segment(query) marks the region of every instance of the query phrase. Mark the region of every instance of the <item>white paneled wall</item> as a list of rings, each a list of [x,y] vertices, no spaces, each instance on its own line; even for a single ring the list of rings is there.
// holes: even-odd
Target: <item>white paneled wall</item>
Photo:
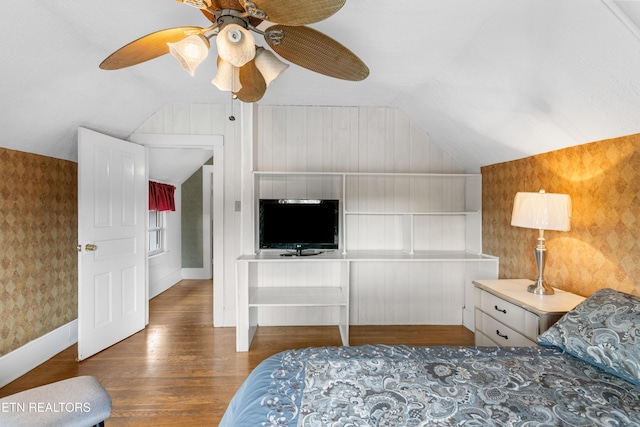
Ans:
[[[452,262],[445,264],[441,262],[359,262],[352,265],[351,311],[353,324],[462,324],[462,303],[464,292],[464,266],[462,262]],[[452,311],[451,306],[460,308]]]
[[[310,172],[440,172],[453,173],[462,172],[462,168],[443,150],[431,142],[429,136],[414,125],[402,111],[390,108],[342,107],[295,107],[261,106],[258,112],[258,133],[254,171]]]
[[[254,148],[255,198],[336,198],[341,200],[342,219],[341,226],[341,248],[348,256],[355,251],[466,251],[481,252],[480,178],[462,176],[462,168],[423,131],[415,126],[401,110],[389,108],[341,107],[296,107],[262,106],[258,110],[257,142]],[[462,324],[466,285],[470,286],[469,271],[480,272],[484,267],[466,267],[467,261],[353,262],[350,275],[350,323],[356,324]],[[261,308],[258,317],[258,324],[322,324],[335,322],[335,312],[329,309],[315,308],[312,316],[302,308]],[[283,283],[264,269],[260,274],[265,283]],[[301,274],[292,278],[298,286],[306,286],[309,276]],[[488,275],[498,274],[496,264],[491,264]],[[427,176],[419,174],[457,174],[453,176]],[[478,194],[466,195],[469,190]]]
[[[273,198],[328,198],[341,199],[342,190],[342,186],[340,177],[334,176],[311,176],[291,175],[278,174],[274,175],[262,175],[257,181],[259,196],[264,199]]]

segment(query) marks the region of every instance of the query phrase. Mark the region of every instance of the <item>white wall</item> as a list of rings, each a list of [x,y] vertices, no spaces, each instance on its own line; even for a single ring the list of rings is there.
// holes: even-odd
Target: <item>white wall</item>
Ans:
[[[414,124],[402,110],[384,107],[300,107],[260,106],[258,117],[258,137],[259,145],[256,151],[256,170],[299,171],[399,172],[462,172],[463,168],[450,156],[431,140],[428,134]]]
[[[150,257],[148,265],[149,267],[149,298],[155,297],[177,283],[182,279],[181,258],[181,190],[180,186],[174,183],[167,183],[176,186],[174,197],[176,206],[176,212],[169,211],[165,213],[166,223],[166,251],[160,254]]]

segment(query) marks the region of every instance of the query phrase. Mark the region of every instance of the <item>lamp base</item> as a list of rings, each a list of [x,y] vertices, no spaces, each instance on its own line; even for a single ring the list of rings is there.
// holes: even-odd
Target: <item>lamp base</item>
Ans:
[[[534,255],[538,272],[538,276],[534,283],[528,287],[528,292],[539,295],[550,295],[554,294],[553,288],[545,283],[543,274],[546,257],[546,247],[544,243],[543,230],[540,230],[537,246],[534,249]]]
[[[537,279],[534,283],[528,286],[527,291],[534,294],[541,295],[551,295],[555,293],[553,288],[548,285],[542,281]]]

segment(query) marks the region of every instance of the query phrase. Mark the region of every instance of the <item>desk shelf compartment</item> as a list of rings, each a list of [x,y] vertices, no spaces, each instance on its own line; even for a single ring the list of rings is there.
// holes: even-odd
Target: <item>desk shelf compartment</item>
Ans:
[[[247,351],[258,326],[287,326],[338,325],[344,346],[349,344],[348,332],[349,316],[349,263],[340,257],[306,257],[304,259],[276,256],[271,257],[267,256],[244,256],[237,262],[238,272],[238,306],[237,347],[238,351]]]

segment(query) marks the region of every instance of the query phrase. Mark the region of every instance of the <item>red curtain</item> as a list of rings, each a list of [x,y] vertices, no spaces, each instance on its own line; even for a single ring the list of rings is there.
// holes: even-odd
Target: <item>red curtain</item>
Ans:
[[[175,186],[149,181],[149,210],[156,211],[175,211],[175,203],[174,196]]]

